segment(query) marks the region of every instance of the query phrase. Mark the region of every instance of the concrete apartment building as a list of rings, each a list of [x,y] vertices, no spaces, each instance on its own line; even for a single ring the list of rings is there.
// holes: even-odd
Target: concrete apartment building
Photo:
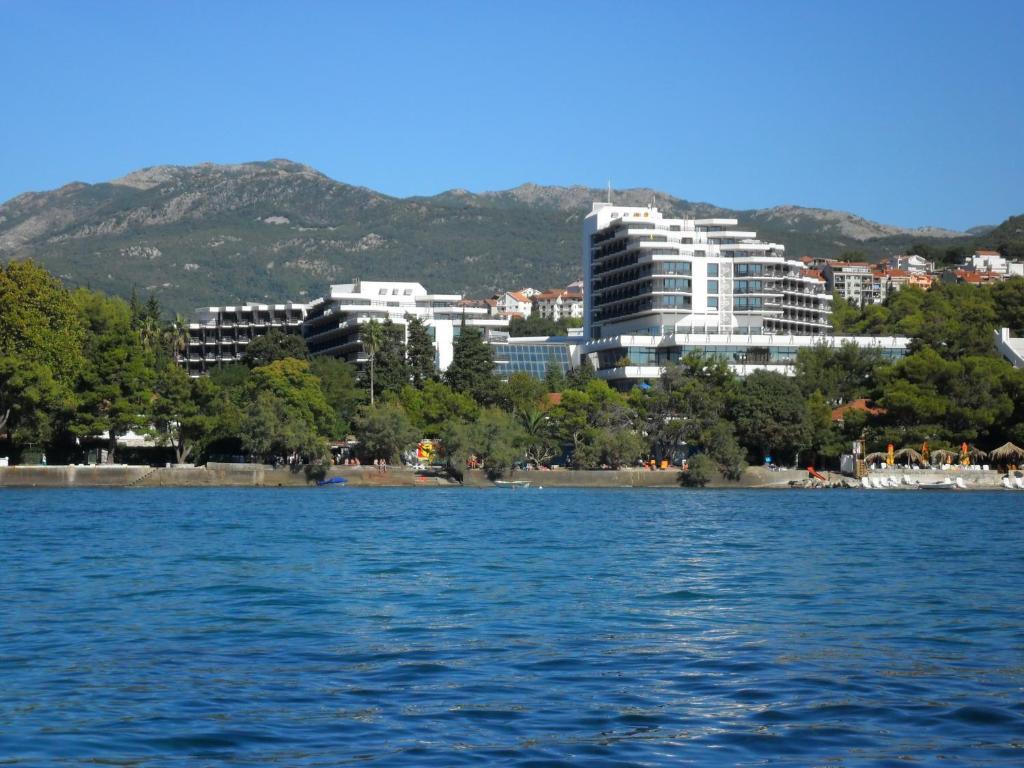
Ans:
[[[831,292],[859,307],[883,301],[886,294],[886,282],[874,265],[864,262],[827,261],[822,270],[827,289]]]
[[[184,348],[178,355],[178,362],[190,376],[197,376],[207,373],[210,368],[242,360],[249,342],[275,328],[286,333],[299,334],[309,305],[298,302],[288,302],[283,304],[270,304],[248,303],[236,306],[205,307],[195,310],[195,321],[188,326],[188,335]]]

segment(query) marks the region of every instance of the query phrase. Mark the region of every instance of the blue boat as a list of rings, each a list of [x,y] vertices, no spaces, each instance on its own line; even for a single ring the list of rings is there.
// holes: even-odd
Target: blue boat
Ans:
[[[343,485],[347,483],[347,479],[342,477],[331,477],[317,482],[317,486]]]

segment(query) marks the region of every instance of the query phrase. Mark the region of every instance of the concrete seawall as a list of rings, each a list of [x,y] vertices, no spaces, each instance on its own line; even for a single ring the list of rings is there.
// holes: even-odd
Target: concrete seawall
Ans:
[[[197,467],[187,465],[155,468],[146,466],[113,465],[91,466],[32,466],[0,467],[0,487],[315,487],[317,475],[308,474],[305,468],[274,467],[260,464],[210,464]],[[649,470],[635,469],[582,471],[560,470],[516,472],[510,479],[530,481],[532,487],[559,488],[680,488],[679,470]],[[355,467],[330,467],[326,477],[342,477],[352,487],[449,487],[494,488],[493,483],[479,470],[466,471],[462,486],[445,477],[422,474],[400,466],[382,474],[371,466]],[[717,477],[707,484],[709,488],[789,488],[791,482],[804,482],[808,476],[804,470],[768,471],[761,466],[746,469],[742,481],[734,482]],[[909,473],[894,471],[871,473],[878,476],[891,476],[900,481],[905,474],[914,483],[935,483],[949,477],[962,477],[968,489],[1000,489],[1003,473],[993,471],[928,471]],[[851,478],[826,473],[831,480],[855,483]],[[908,491],[915,486],[902,485]]]

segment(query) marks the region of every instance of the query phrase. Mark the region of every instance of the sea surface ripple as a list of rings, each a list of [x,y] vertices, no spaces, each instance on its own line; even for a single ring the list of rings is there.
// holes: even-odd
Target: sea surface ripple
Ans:
[[[1024,494],[989,493],[390,489],[0,490],[0,765],[263,766],[407,765],[411,766],[880,765],[1023,765],[1024,751]]]

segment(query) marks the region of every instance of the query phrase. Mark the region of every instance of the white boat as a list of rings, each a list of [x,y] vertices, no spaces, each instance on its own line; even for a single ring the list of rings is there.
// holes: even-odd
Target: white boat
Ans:
[[[495,487],[510,489],[520,489],[529,488],[531,485],[531,481],[521,480],[495,480],[494,483]]]
[[[963,479],[958,477],[955,481],[949,478],[943,480],[938,482],[926,484],[921,484],[919,487],[924,490],[960,490],[967,489]]]

